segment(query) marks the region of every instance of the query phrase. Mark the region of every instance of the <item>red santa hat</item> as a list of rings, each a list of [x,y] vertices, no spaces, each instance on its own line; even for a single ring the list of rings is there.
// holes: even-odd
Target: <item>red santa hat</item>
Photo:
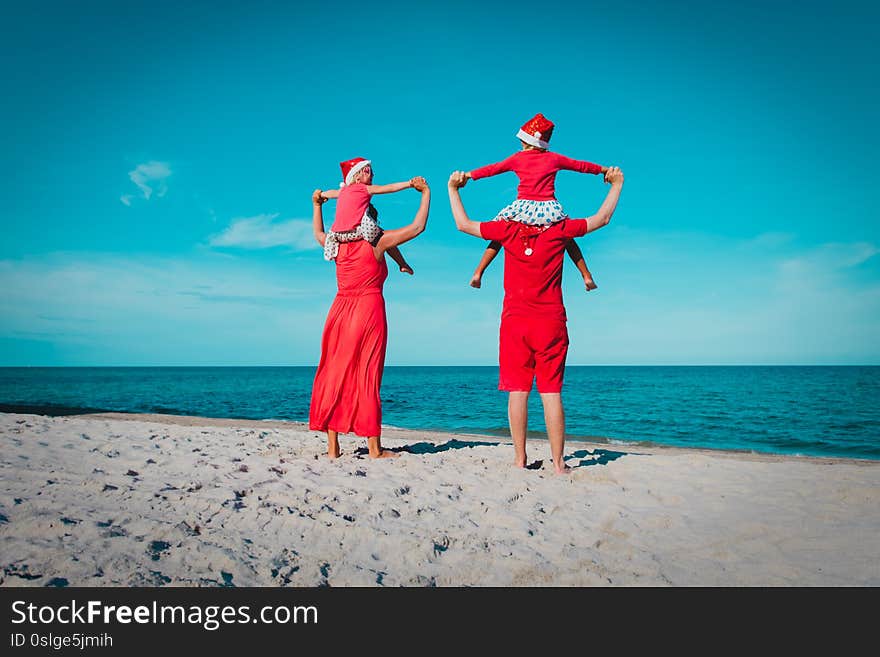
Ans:
[[[360,157],[357,157],[350,160],[339,163],[342,171],[343,181],[341,186],[350,185],[359,172],[371,164],[371,161]]]
[[[549,142],[554,128],[554,124],[539,113],[525,123],[517,133],[517,137],[524,142],[533,146],[545,149],[549,148]]]

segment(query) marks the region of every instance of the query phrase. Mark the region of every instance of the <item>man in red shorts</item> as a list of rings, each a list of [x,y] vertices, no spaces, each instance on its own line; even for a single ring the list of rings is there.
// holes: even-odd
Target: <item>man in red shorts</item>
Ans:
[[[469,218],[462,203],[459,190],[468,182],[464,172],[454,172],[449,179],[448,188],[452,211],[458,230],[474,236],[501,242],[505,250],[504,288],[505,292],[500,331],[499,365],[500,373],[499,389],[509,392],[508,410],[511,434],[515,449],[515,466],[526,467],[527,398],[535,380],[542,400],[553,462],[557,474],[570,471],[563,461],[565,423],[561,395],[564,370],[569,342],[561,287],[563,259],[567,239],[582,236],[608,224],[617,204],[623,183],[623,174],[618,167],[610,167],[604,177],[611,187],[597,214],[585,219],[567,219],[544,228],[508,221],[475,222]]]

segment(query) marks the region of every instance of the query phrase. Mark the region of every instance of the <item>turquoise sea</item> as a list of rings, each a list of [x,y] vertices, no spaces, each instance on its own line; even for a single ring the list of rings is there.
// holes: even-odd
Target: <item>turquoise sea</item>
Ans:
[[[575,366],[567,368],[563,397],[566,411],[568,439],[631,443],[648,443],[755,452],[880,459],[880,366]],[[116,367],[112,368],[0,368],[0,412],[27,412],[59,415],[104,410],[128,412],[181,414],[216,417],[307,421],[314,367]],[[507,436],[506,394],[497,390],[497,367],[387,367],[382,384],[383,424],[399,427]],[[537,437],[544,429],[540,400],[535,390],[530,404],[530,431]]]

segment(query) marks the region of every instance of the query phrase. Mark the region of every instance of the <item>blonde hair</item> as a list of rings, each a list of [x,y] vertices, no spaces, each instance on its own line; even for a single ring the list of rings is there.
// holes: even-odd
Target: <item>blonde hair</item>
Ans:
[[[548,149],[532,145],[522,140],[520,140],[523,147],[523,150],[532,150],[547,151]]]

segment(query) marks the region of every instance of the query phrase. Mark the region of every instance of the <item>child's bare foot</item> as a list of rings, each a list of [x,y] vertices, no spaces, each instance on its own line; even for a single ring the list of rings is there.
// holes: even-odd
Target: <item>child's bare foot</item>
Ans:
[[[400,267],[400,271],[403,273],[410,274],[408,275],[413,275],[414,273],[413,269],[408,265],[405,265]]]
[[[481,277],[477,275],[474,275],[471,280],[470,282],[470,286],[477,289],[481,288]]]
[[[585,287],[587,292],[591,291],[592,290],[597,289],[597,286],[591,277],[586,277],[588,278],[584,278]]]

